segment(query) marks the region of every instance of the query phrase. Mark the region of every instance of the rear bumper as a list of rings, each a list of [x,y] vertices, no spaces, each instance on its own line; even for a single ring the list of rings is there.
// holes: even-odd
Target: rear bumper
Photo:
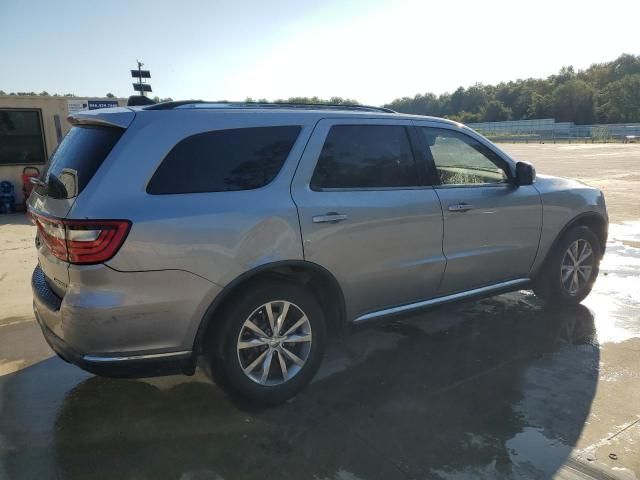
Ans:
[[[191,351],[186,351],[140,354],[133,355],[127,354],[91,354],[69,344],[48,327],[45,317],[58,315],[62,301],[50,288],[41,269],[37,266],[32,277],[32,284],[34,313],[46,341],[58,356],[67,362],[74,364],[87,371],[102,376],[125,378],[136,378],[169,375],[181,373],[191,375],[195,370],[195,359]]]
[[[192,375],[195,370],[195,360],[190,352],[180,352],[169,354],[160,354],[144,356],[115,357],[95,356],[89,355],[74,349],[53,333],[43,322],[36,309],[35,315],[43,333],[45,340],[57,355],[66,362],[73,364],[91,373],[102,376],[120,378],[139,378],[181,374]]]

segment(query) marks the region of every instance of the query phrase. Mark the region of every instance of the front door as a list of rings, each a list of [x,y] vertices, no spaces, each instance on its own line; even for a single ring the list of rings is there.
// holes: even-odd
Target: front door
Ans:
[[[298,210],[302,233],[305,259],[325,267],[335,276],[343,289],[348,317],[352,320],[366,313],[392,306],[406,304],[432,297],[436,294],[444,271],[445,263],[442,247],[443,228],[441,207],[435,192],[417,168],[411,138],[416,138],[409,121],[336,119],[324,119],[318,123],[304,153],[292,184],[292,194]]]
[[[443,249],[448,263],[438,295],[444,295],[516,279],[527,277],[536,255],[539,243],[542,219],[542,210],[540,197],[534,186],[515,186],[509,163],[488,145],[457,128],[430,127],[420,122],[415,122],[426,156],[433,161],[435,190],[441,202],[444,218],[444,232]]]

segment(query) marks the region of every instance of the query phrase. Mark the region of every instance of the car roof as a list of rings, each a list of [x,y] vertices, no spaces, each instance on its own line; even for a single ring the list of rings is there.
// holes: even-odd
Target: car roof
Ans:
[[[436,117],[398,113],[388,108],[365,105],[323,104],[285,103],[284,102],[272,103],[250,102],[210,102],[198,100],[187,100],[183,101],[164,102],[157,104],[138,107],[128,107],[135,111],[159,111],[176,110],[183,111],[188,109],[217,111],[218,112],[228,111],[252,113],[259,111],[273,113],[319,115],[326,116],[330,111],[332,115],[343,117],[354,117],[425,120],[460,126],[458,122]]]
[[[81,124],[85,123],[110,125],[125,128],[130,124],[136,114],[152,115],[156,114],[169,115],[173,112],[178,113],[182,116],[190,112],[202,114],[207,112],[218,115],[228,113],[254,115],[287,116],[291,115],[305,118],[308,122],[327,117],[408,120],[430,121],[452,126],[463,127],[460,123],[437,117],[399,113],[387,108],[362,105],[308,104],[286,103],[223,102],[206,102],[194,100],[167,102],[152,105],[120,107],[78,112],[69,115],[68,120],[73,124]]]

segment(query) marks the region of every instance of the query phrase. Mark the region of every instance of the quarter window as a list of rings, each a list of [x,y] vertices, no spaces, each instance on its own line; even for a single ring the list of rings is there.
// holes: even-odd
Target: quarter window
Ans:
[[[440,183],[444,185],[489,184],[504,183],[508,181],[504,161],[498,155],[476,140],[462,133],[446,129],[430,128],[422,127],[420,129],[426,141],[436,168]]]
[[[405,126],[375,125],[337,125],[330,128],[311,181],[312,189],[317,190],[335,188],[379,188],[418,186],[416,167]]]
[[[299,126],[263,127],[220,130],[193,135],[182,140],[170,151],[156,171],[147,187],[147,192],[151,194],[174,194],[247,190],[259,188],[271,182],[280,171],[301,130]]]

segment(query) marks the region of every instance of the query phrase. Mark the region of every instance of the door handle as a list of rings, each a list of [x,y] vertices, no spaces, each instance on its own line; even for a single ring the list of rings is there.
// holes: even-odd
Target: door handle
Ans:
[[[347,214],[342,214],[335,212],[330,212],[323,215],[312,216],[312,222],[315,223],[333,223],[331,224],[337,223],[343,221],[347,219]]]
[[[470,210],[473,209],[473,205],[469,204],[463,202],[463,203],[451,205],[448,206],[448,211],[453,212],[465,212]]]

